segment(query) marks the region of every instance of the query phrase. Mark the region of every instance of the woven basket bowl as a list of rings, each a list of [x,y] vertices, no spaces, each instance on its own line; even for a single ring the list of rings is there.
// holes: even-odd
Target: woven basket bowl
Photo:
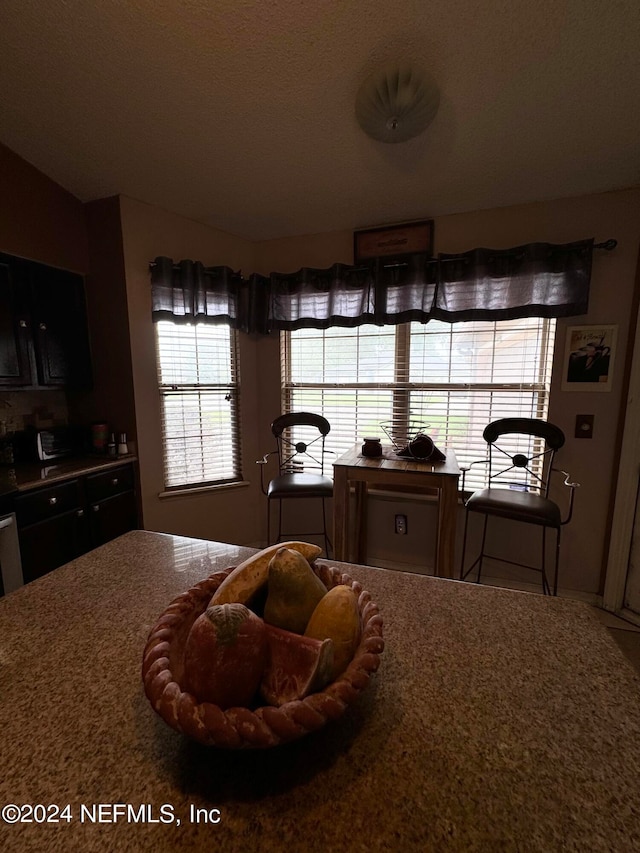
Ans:
[[[349,585],[357,595],[362,627],[361,641],[350,664],[343,674],[323,690],[279,707],[263,706],[254,708],[236,707],[223,710],[215,704],[197,701],[195,697],[181,688],[183,650],[189,630],[198,616],[205,611],[213,594],[233,568],[213,574],[176,598],[164,612],[150,633],[143,654],[142,675],[145,692],[153,708],[169,726],[206,745],[234,749],[250,749],[272,747],[295,740],[340,717],[366,687],[372,674],[378,669],[384,645],[382,634],[382,620],[377,606],[358,582],[334,567],[319,565],[312,568],[328,589],[340,584]]]

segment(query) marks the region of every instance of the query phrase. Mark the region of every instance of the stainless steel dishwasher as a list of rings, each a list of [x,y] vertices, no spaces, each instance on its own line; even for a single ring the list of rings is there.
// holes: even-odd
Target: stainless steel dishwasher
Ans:
[[[16,518],[14,513],[0,515],[0,595],[4,595],[17,589],[24,584],[20,554]]]

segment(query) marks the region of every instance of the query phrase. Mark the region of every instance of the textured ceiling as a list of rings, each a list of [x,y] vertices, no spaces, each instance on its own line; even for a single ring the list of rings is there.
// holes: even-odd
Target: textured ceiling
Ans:
[[[375,0],[79,0],[2,0],[0,7],[0,140],[83,201],[122,193],[253,240],[350,228],[640,185],[640,2],[634,0]],[[431,126],[418,138],[395,146],[371,140],[358,127],[353,106],[361,80],[389,60],[411,60],[436,79],[441,91],[440,108]]]

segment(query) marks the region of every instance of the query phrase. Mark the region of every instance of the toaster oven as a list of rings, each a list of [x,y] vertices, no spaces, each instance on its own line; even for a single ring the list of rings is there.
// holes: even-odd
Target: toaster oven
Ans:
[[[81,451],[83,444],[81,431],[74,427],[68,426],[58,426],[45,429],[30,429],[26,430],[14,439],[14,450],[16,457],[16,461],[27,462],[43,462],[75,455]]]

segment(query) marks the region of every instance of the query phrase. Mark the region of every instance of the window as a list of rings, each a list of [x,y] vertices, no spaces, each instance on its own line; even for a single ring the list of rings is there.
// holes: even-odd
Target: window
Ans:
[[[435,321],[382,327],[367,325],[356,328],[305,329],[281,333],[283,411],[306,410],[323,414],[332,425],[327,444],[338,456],[367,436],[383,436],[380,424],[389,422],[397,435],[421,423],[438,447],[452,446],[461,465],[486,457],[486,444],[481,435],[487,423],[502,417],[547,417],[555,325],[555,320],[536,318],[491,322],[476,321],[451,324]],[[475,466],[466,477],[466,489],[485,485],[485,466]]]
[[[166,489],[233,482],[242,479],[239,436],[237,347],[235,334],[227,325],[197,324],[178,324],[168,321],[155,322],[157,347],[159,388],[161,397],[164,462],[164,480]]]

